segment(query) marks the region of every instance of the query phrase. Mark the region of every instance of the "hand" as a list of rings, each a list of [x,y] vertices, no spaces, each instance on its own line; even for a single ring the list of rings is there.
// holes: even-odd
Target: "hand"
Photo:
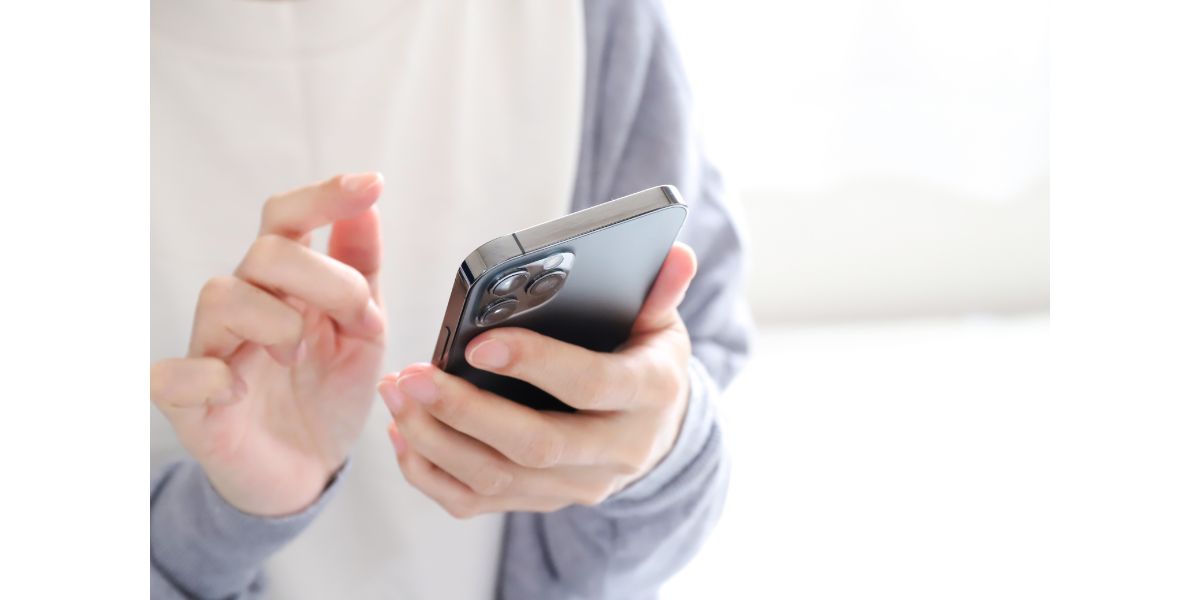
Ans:
[[[233,275],[211,278],[200,292],[187,357],[160,361],[151,367],[151,398],[170,421],[185,449],[195,457],[220,495],[243,512],[273,517],[298,512],[318,498],[333,474],[339,469],[364,426],[383,355],[385,320],[377,284],[381,239],[378,214],[374,206],[382,191],[383,179],[377,172],[338,177],[270,198],[263,207],[260,233]],[[308,247],[311,230],[333,223],[327,256]]]
[[[676,309],[696,271],[696,259],[690,248],[677,243],[671,250],[634,325],[630,340],[615,353],[598,353],[520,328],[498,328],[479,335],[467,347],[467,362],[478,368],[527,381],[580,410],[576,413],[540,412],[482,390],[429,364],[416,364],[384,378],[378,388],[395,419],[389,430],[400,466],[407,480],[459,518],[495,511],[553,511],[575,503],[595,505],[654,468],[674,444],[688,403],[690,343],[687,330]]]

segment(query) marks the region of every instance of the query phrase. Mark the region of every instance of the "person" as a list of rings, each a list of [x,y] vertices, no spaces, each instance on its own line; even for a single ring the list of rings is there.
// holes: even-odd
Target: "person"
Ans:
[[[158,598],[646,598],[693,556],[722,511],[730,467],[716,415],[717,398],[747,358],[751,325],[740,291],[746,243],[718,174],[700,150],[683,71],[660,4],[651,1],[515,2],[336,0],[293,2],[154,0],[151,5],[152,293],[151,596]],[[688,219],[641,311],[630,342],[613,354],[593,353],[528,331],[498,327],[471,342],[469,360],[480,368],[530,381],[581,410],[573,414],[540,413],[484,393],[424,362],[432,351],[453,274],[466,253],[488,239],[652,186],[675,184],[690,207]]]

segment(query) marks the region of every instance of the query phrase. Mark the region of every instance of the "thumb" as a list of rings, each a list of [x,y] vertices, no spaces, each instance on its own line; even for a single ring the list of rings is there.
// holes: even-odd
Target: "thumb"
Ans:
[[[350,218],[337,221],[333,223],[329,241],[328,253],[331,257],[358,270],[367,279],[374,297],[378,300],[378,277],[381,264],[382,237],[379,213],[374,205],[366,210]]]
[[[676,309],[682,300],[689,285],[698,270],[697,259],[693,250],[685,244],[676,242],[667,254],[656,280],[650,291],[634,324],[632,334],[636,335],[665,328],[671,325],[678,317]]]

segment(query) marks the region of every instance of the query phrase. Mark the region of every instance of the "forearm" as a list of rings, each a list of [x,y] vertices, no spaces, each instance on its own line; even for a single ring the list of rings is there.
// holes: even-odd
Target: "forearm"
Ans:
[[[166,465],[157,472],[152,480],[150,501],[151,527],[150,552],[152,598],[255,598],[262,589],[262,566],[267,558],[294,538],[318,515],[334,494],[340,472],[334,478],[318,500],[300,513],[278,518],[266,518],[243,513],[226,502],[212,487],[200,466],[190,459]]]
[[[659,184],[675,184],[690,208],[680,239],[694,249],[700,267],[678,309],[687,327],[692,346],[688,408],[679,436],[668,455],[643,478],[597,506],[574,506],[552,513],[515,513],[508,515],[499,595],[506,600],[549,598],[653,598],[659,586],[695,554],[721,514],[730,468],[716,412],[718,397],[743,365],[750,350],[751,322],[740,288],[746,264],[744,234],[717,172],[705,159],[691,121],[691,103],[683,71],[658,3],[597,0],[585,3],[588,28],[588,71],[581,153],[573,206],[577,210]]]
[[[714,405],[719,390],[699,360],[692,359],[689,407],[677,443],[656,468],[621,492],[595,507],[575,506],[552,513],[515,513],[508,515],[501,580],[500,597],[507,600],[548,598],[626,599],[653,598],[659,585],[691,559],[718,520],[728,484],[729,468]]]

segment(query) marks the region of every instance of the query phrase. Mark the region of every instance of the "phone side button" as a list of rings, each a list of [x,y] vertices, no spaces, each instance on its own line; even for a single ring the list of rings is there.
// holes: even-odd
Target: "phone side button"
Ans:
[[[445,366],[445,355],[450,335],[450,330],[448,326],[443,328],[439,335],[438,341],[436,347],[437,349],[434,358],[434,362],[441,366]]]

